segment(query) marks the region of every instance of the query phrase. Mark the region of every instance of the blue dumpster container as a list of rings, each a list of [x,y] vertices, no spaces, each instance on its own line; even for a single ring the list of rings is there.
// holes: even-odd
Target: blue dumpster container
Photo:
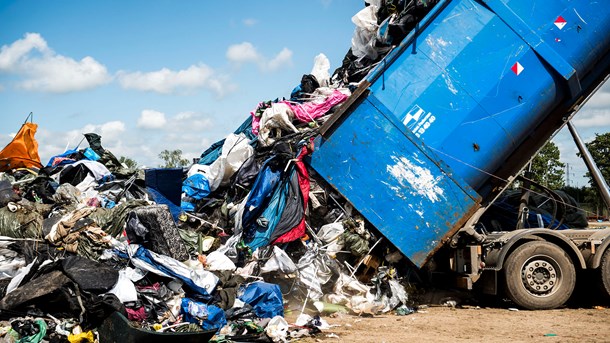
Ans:
[[[416,265],[422,266],[436,250],[460,228],[480,206],[487,203],[508,178],[515,175],[545,142],[561,127],[577,105],[593,92],[610,69],[610,5],[602,1],[527,0],[442,1],[423,19],[415,30],[369,74],[348,102],[323,126],[310,165],[346,198]]]

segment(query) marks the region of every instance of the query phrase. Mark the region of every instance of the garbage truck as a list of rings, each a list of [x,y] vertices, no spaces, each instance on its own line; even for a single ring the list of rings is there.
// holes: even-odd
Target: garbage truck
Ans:
[[[517,227],[485,228],[479,221],[504,191],[512,187],[536,152],[561,129],[569,124],[573,117],[610,74],[610,8],[604,1],[582,0],[441,0],[418,24],[360,83],[350,98],[322,125],[309,165],[353,206],[417,267],[429,269],[431,275],[442,275],[454,285],[468,289],[478,288],[489,294],[505,293],[518,306],[528,309],[551,309],[563,305],[572,295],[580,270],[595,270],[600,285],[610,294],[610,229],[576,229],[558,230],[554,227],[531,227],[519,219]],[[526,200],[519,208],[520,216],[527,214],[528,206]],[[518,183],[527,190],[531,180],[525,178]],[[558,200],[549,192],[550,201]]]

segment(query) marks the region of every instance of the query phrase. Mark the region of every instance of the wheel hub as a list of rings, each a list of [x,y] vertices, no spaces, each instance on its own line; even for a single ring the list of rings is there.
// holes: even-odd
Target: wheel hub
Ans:
[[[550,293],[557,284],[558,280],[557,272],[553,265],[547,261],[543,260],[532,260],[524,266],[522,273],[523,283],[530,292],[541,295]]]

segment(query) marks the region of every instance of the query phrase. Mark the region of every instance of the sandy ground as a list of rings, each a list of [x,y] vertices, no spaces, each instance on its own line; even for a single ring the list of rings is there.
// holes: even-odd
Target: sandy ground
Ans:
[[[324,317],[330,325],[338,325],[313,337],[299,340],[299,342],[530,342],[534,341],[547,342],[610,342],[610,308],[599,306],[588,308],[568,308],[545,311],[515,311],[508,308],[487,308],[473,307],[455,308],[438,306],[427,308],[406,316],[399,316],[392,314],[369,317],[360,317],[349,315],[343,315],[335,318]]]

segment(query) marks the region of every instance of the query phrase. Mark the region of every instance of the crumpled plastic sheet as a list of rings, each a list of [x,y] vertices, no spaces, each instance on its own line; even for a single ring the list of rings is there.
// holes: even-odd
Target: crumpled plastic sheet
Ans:
[[[0,280],[10,279],[16,276],[20,271],[26,264],[25,258],[21,256],[16,252],[7,248],[12,242],[9,237],[4,236],[0,236]]]
[[[36,257],[31,263],[19,269],[9,283],[6,289],[6,294],[10,293],[11,292],[18,287],[24,278],[29,274],[31,269],[36,263],[38,258]]]
[[[275,271],[279,271],[284,274],[291,274],[297,272],[297,267],[287,253],[276,245],[273,248],[273,254],[261,268],[261,273],[267,273]]]
[[[242,301],[252,306],[257,317],[262,318],[272,318],[276,316],[283,316],[284,314],[283,299],[281,291],[278,285],[264,282],[254,282],[246,286],[243,294],[238,298]]]
[[[134,302],[138,300],[138,296],[137,291],[134,284],[131,280],[129,276],[130,272],[125,269],[119,270],[119,278],[117,282],[113,287],[113,288],[107,292],[116,295],[119,300],[123,303],[130,302]]]
[[[132,263],[139,268],[166,277],[171,277],[179,279],[184,282],[191,288],[204,296],[209,296],[215,288],[218,282],[218,278],[212,273],[203,269],[195,270],[188,268],[185,264],[170,257],[154,253],[138,245],[130,245],[127,249]]]
[[[330,223],[322,226],[317,233],[317,237],[325,244],[324,249],[327,254],[332,257],[336,256],[337,253],[343,249],[343,240],[340,239],[340,236],[344,233],[345,229],[342,222],[337,222],[333,223]]]
[[[236,233],[227,240],[224,245],[220,246],[216,251],[217,251],[223,254],[233,260],[236,260],[238,257],[237,246],[241,239],[242,234],[240,233]]]
[[[321,286],[329,281],[332,276],[332,272],[325,260],[328,256],[322,253],[315,246],[311,246],[298,262],[297,265],[299,271],[298,276],[299,284],[306,288],[309,299],[318,300],[324,295],[322,291]]]
[[[214,329],[219,330],[227,324],[224,311],[215,305],[209,305],[187,298],[183,298],[181,304],[181,313],[183,313],[187,322],[200,324],[203,329],[208,330]]]
[[[318,82],[320,86],[325,87],[329,86],[330,80],[330,72],[329,74],[330,66],[330,62],[326,55],[320,52],[314,59],[314,64],[310,73],[310,74],[314,75]]]
[[[271,138],[272,129],[282,129],[287,131],[296,133],[298,131],[292,122],[295,115],[291,107],[285,103],[273,103],[270,108],[267,108],[263,113],[260,120],[259,137],[259,142],[264,146],[268,146],[274,143],[275,139]]]
[[[400,304],[407,305],[408,298],[408,294],[405,289],[396,279],[391,279],[387,281],[389,283],[392,295],[388,302],[388,305],[385,312],[389,311],[395,308]]]
[[[310,122],[325,115],[327,113],[334,107],[342,103],[347,100],[348,95],[337,89],[319,88],[313,93],[314,100],[302,104],[285,102],[284,104],[288,105],[291,111],[290,112],[297,120],[304,122]]]
[[[34,319],[34,324],[38,327],[38,331],[36,334],[29,336],[21,337],[18,341],[17,339],[16,343],[36,343],[41,342],[46,335],[47,329],[47,325],[45,321],[41,319],[36,319],[35,321]]]
[[[356,26],[352,39],[352,53],[358,58],[366,57],[374,61],[378,56],[378,52],[374,45],[377,29],[377,18],[376,14],[377,10],[377,6],[367,6],[352,17],[352,21]]]
[[[287,342],[288,331],[289,327],[285,319],[281,316],[275,316],[270,320],[265,329],[265,332],[269,338],[271,338],[273,342]]]
[[[207,255],[205,259],[206,269],[212,271],[221,271],[226,270],[233,271],[237,268],[233,262],[227,256],[220,252],[214,251]]]
[[[355,313],[360,314],[364,313],[373,314],[385,313],[395,308],[400,304],[406,305],[408,299],[408,295],[405,289],[397,280],[393,279],[388,280],[392,294],[390,298],[385,294],[373,295],[370,291],[371,288],[352,277],[345,274],[341,274],[334,285],[333,293],[324,295],[324,300],[330,304],[344,305]]]

